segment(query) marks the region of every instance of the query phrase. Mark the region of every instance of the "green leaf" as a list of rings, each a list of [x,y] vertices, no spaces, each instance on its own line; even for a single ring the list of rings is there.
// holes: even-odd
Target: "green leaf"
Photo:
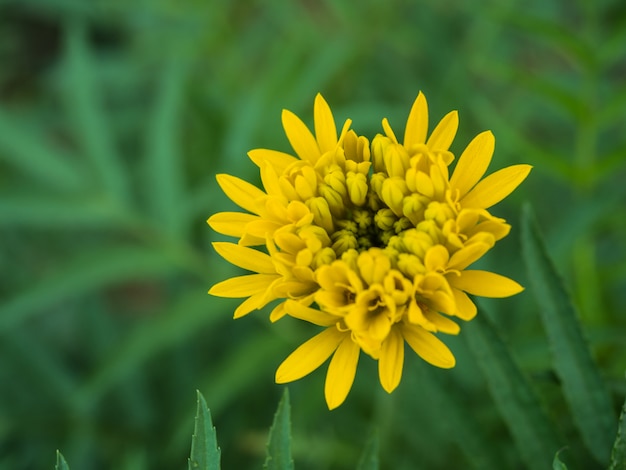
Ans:
[[[279,403],[269,435],[269,439],[267,445],[267,455],[263,470],[292,470],[294,466],[291,453],[291,437],[290,406],[288,388],[285,388],[283,395]]]
[[[626,401],[625,401],[620,415],[617,434],[613,447],[611,455],[611,460],[609,470],[626,470]]]
[[[357,470],[378,470],[380,466],[379,461],[379,438],[378,433],[375,431],[370,434],[370,435],[366,443],[360,458],[357,466]]]
[[[182,217],[186,213],[181,210],[184,196],[183,167],[183,156],[180,136],[182,124],[181,117],[183,109],[185,84],[189,65],[177,55],[171,54],[160,73],[160,81],[146,136],[146,152],[143,163],[143,175],[146,179],[146,198],[151,205],[152,214],[166,232],[179,235],[184,227]]]
[[[75,158],[58,148],[58,146],[41,132],[31,128],[24,122],[9,115],[0,108],[0,160],[5,160],[11,165],[30,177],[37,180],[47,186],[67,191],[76,191],[86,187],[85,179],[79,170],[80,164],[75,162]]]
[[[57,449],[56,456],[56,461],[55,470],[69,470],[69,467],[63,455]]]
[[[191,454],[188,460],[188,466],[189,470],[219,470],[220,466],[220,450],[217,445],[216,432],[215,428],[212,423],[210,411],[202,394],[197,390],[197,411],[195,419],[194,433],[192,437]]]
[[[227,319],[218,315],[206,314],[210,304],[209,299],[203,289],[190,288],[173,301],[164,307],[162,311],[156,312],[152,320],[138,327],[121,342],[117,344],[103,361],[100,366],[75,394],[73,400],[76,407],[80,409],[88,409],[98,402],[103,395],[115,385],[127,380],[130,375],[154,356],[172,347],[180,344],[201,330],[205,331],[216,323]]]
[[[567,466],[560,459],[559,457],[560,453],[565,449],[561,449],[555,454],[552,465],[553,470],[567,470]]]
[[[77,19],[67,22],[65,29],[65,42],[67,67],[66,96],[70,116],[83,154],[90,159],[95,171],[95,176],[101,179],[102,188],[114,198],[124,200],[128,200],[128,191],[126,173],[122,164],[120,156],[114,145],[114,136],[110,126],[105,116],[101,99],[101,92],[98,88],[94,68],[96,63],[88,46],[86,35],[86,25]]]
[[[155,250],[141,247],[127,246],[103,247],[97,252],[79,254],[76,258],[67,260],[63,267],[40,280],[32,282],[28,288],[0,304],[0,333],[17,325],[34,315],[45,312],[47,308],[67,298],[75,297],[113,283],[122,283],[129,280],[161,277],[175,269],[170,259]]]
[[[563,392],[576,424],[586,445],[596,460],[602,464],[608,464],[610,443],[613,439],[615,419],[607,389],[593,360],[582,333],[576,310],[548,254],[531,208],[527,204],[524,208],[522,224],[522,247],[532,289],[540,308],[538,309],[552,349],[555,370],[563,385]]]
[[[57,229],[90,228],[97,227],[110,228],[114,225],[119,225],[127,221],[125,216],[119,212],[110,199],[103,196],[81,197],[52,197],[48,194],[31,194],[27,195],[6,193],[0,195],[0,226],[16,226],[39,229]]]
[[[501,338],[481,306],[479,315],[464,327],[464,336],[487,381],[490,392],[500,413],[505,421],[520,453],[529,468],[535,468],[538,462],[547,462],[554,454],[555,450],[562,446],[532,387],[515,362],[508,347]]]

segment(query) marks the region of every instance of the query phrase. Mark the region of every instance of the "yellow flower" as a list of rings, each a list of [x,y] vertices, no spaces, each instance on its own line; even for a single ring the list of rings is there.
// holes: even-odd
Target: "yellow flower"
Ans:
[[[498,171],[481,180],[491,160],[496,140],[488,130],[473,139],[462,154],[451,177],[448,169],[455,157],[449,150],[459,123],[455,110],[444,117],[428,137],[428,111],[425,96],[420,93],[412,106],[400,144],[386,118],[382,122],[384,134],[377,134],[371,142],[349,129],[352,121],[347,120],[339,134],[327,102],[318,93],[314,107],[315,136],[295,114],[284,110],[282,117],[283,127],[296,156],[263,148],[248,152],[251,159],[259,168],[264,191],[232,175],[218,175],[217,181],[229,198],[247,212],[221,212],[207,220],[215,231],[237,238],[237,243],[216,242],[213,247],[226,260],[252,273],[216,283],[208,293],[212,295],[245,299],[235,312],[235,319],[277,301],[269,317],[273,322],[287,315],[323,327],[322,331],[296,349],[276,370],[277,383],[296,381],[321,366],[331,356],[325,384],[325,397],[330,410],[342,404],[353,383],[361,351],[378,361],[380,385],[390,394],[401,382],[405,343],[424,360],[437,367],[448,368],[455,366],[454,355],[436,334],[457,334],[461,329],[454,319],[471,320],[478,312],[468,294],[489,297],[507,297],[524,289],[512,279],[490,272],[466,269],[509,233],[510,225],[486,210],[509,195],[526,177],[532,167],[518,164]]]

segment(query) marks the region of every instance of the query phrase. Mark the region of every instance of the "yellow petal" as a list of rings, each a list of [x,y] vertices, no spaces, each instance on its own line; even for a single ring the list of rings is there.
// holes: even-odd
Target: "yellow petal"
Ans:
[[[209,290],[209,294],[220,297],[237,298],[247,297],[259,293],[264,292],[270,285],[270,284],[281,276],[274,274],[252,274],[250,275],[240,276],[231,278],[216,284]]]
[[[248,152],[249,158],[260,168],[268,163],[275,169],[276,173],[280,175],[286,168],[299,160],[291,155],[279,151],[266,149],[255,149]]]
[[[448,264],[449,258],[449,253],[447,249],[442,245],[436,245],[430,248],[429,248],[425,255],[424,260],[424,265],[428,271],[433,271],[442,270],[446,268]]]
[[[285,312],[290,316],[315,324],[315,325],[328,327],[336,323],[340,318],[327,312],[305,306],[299,302],[294,300],[287,300],[285,304]]]
[[[288,356],[279,367],[276,372],[275,379],[277,383],[286,383],[297,380],[307,375],[324,363],[328,358],[337,348],[341,342],[349,333],[341,332],[335,327],[329,327],[304,343]]]
[[[207,222],[212,229],[219,233],[230,236],[237,237],[242,237],[245,231],[246,224],[260,219],[257,215],[235,212],[221,212],[215,214],[208,219]]]
[[[231,175],[225,174],[220,174],[216,176],[218,183],[224,192],[231,200],[244,209],[250,212],[259,214],[259,202],[265,200],[268,195],[255,186],[241,179]]]
[[[426,98],[420,90],[420,92],[412,107],[407,120],[404,137],[404,145],[408,150],[411,146],[425,143],[428,126],[428,111]]]
[[[430,151],[447,151],[449,148],[456,134],[458,126],[458,111],[451,111],[441,120],[433,131],[426,143]]]
[[[493,246],[486,243],[477,242],[465,246],[453,254],[447,265],[448,269],[457,270],[462,270],[480,258]]]
[[[285,302],[280,302],[277,306],[273,308],[270,314],[270,321],[273,323],[284,317],[286,315],[285,306]]]
[[[314,163],[319,159],[320,153],[316,140],[307,127],[295,114],[287,110],[283,110],[282,117],[282,121],[285,132],[290,143],[297,155],[303,160]]]
[[[459,190],[459,196],[462,197],[482,178],[488,167],[494,151],[495,145],[495,139],[491,131],[485,131],[474,138],[463,152],[459,159],[450,181],[451,188]]]
[[[265,292],[261,292],[253,295],[240,304],[235,311],[233,317],[235,319],[241,318],[249,313],[253,310],[261,309],[267,303],[266,298]]]
[[[477,312],[477,308],[476,306],[465,292],[455,288],[452,288],[452,290],[457,308],[456,316],[457,316],[463,320],[468,321],[472,319],[476,316]]]
[[[474,270],[466,270],[461,272],[459,276],[451,276],[448,278],[451,286],[469,293],[469,294],[486,297],[499,298],[511,296],[521,292],[524,288],[519,284],[513,280],[498,274],[486,271]]]
[[[528,175],[532,167],[529,165],[521,164],[511,166],[495,172],[490,175],[478,183],[461,201],[462,207],[484,208],[488,208],[499,202],[510,194]]]
[[[238,245],[233,243],[223,242],[213,242],[213,246],[220,256],[221,256],[232,264],[247,270],[259,273],[275,274],[276,270],[270,256],[260,251]]]
[[[260,239],[265,240],[268,236],[272,236],[277,229],[281,228],[281,224],[277,222],[260,218],[258,218],[254,221],[247,225],[245,234],[252,236],[256,239]]]
[[[321,94],[317,93],[314,104],[314,115],[315,133],[321,154],[335,148],[337,144],[337,132],[335,122],[330,107],[324,99]]]
[[[325,383],[325,397],[329,410],[335,409],[344,402],[353,384],[356,372],[360,350],[359,346],[354,342],[349,334],[345,333],[342,340],[334,354],[329,365]]]
[[[453,355],[446,345],[435,336],[420,327],[405,324],[402,331],[404,338],[411,348],[423,359],[427,362],[435,366],[442,368],[452,368],[455,364],[455,359]]]
[[[439,313],[432,310],[427,311],[427,318],[432,324],[436,326],[436,331],[444,333],[449,334],[455,335],[459,333],[460,329],[459,325],[455,322],[449,318]]]
[[[390,394],[399,384],[401,379],[404,359],[404,341],[397,327],[394,327],[382,345],[379,361],[379,377],[382,387]]]

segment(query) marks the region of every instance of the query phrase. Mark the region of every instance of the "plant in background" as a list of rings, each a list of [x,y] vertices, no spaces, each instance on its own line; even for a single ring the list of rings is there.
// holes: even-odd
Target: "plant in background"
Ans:
[[[288,315],[325,328],[298,348],[280,366],[275,374],[277,383],[292,382],[314,371],[332,355],[325,384],[325,397],[330,410],[342,404],[352,386],[361,350],[378,361],[380,384],[390,394],[401,381],[405,342],[423,359],[436,367],[449,368],[455,365],[454,355],[436,334],[457,334],[461,328],[453,319],[471,320],[478,312],[468,294],[489,297],[508,297],[524,289],[513,280],[492,272],[466,269],[509,233],[510,227],[503,219],[493,216],[487,209],[508,196],[526,177],[531,169],[530,165],[513,165],[482,179],[492,158],[495,141],[489,130],[475,137],[462,154],[451,176],[449,168],[455,156],[448,150],[457,132],[458,116],[455,110],[446,115],[428,137],[428,112],[426,98],[420,93],[413,105],[406,124],[403,142],[397,139],[386,118],[381,122],[385,133],[376,135],[371,143],[350,129],[351,121],[347,119],[338,135],[331,109],[321,95],[316,96],[314,110],[315,136],[295,114],[285,110],[282,116],[284,130],[297,156],[259,148],[248,153],[252,161],[259,167],[264,191],[232,175],[221,174],[216,178],[228,197],[247,212],[220,212],[207,221],[216,232],[238,238],[238,243],[215,242],[215,250],[229,262],[255,273],[224,280],[209,290],[212,295],[245,299],[234,313],[235,319],[277,301],[269,317],[274,322]]]

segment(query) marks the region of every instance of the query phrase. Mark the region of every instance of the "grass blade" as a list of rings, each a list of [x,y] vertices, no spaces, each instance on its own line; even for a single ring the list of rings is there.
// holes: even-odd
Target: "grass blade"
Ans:
[[[559,455],[565,449],[561,449],[555,454],[552,465],[553,470],[567,470],[567,468],[566,464],[561,461]]]
[[[525,262],[529,273],[531,286],[537,300],[542,321],[551,345],[555,369],[563,385],[563,392],[576,424],[586,445],[596,460],[604,465],[608,463],[610,444],[613,440],[614,426],[614,415],[607,390],[594,363],[582,333],[575,308],[548,254],[530,206],[525,206],[522,224],[522,242]]]
[[[85,196],[80,198],[72,197],[52,197],[46,194],[28,195],[5,193],[0,195],[0,226],[25,227],[32,229],[59,229],[64,230],[78,228],[109,227],[127,222],[125,216],[103,195]]]
[[[624,402],[620,416],[617,434],[613,447],[611,455],[611,460],[609,470],[626,470],[626,401]]]
[[[5,160],[12,166],[32,178],[37,180],[47,186],[66,191],[76,191],[82,189],[86,186],[84,177],[79,170],[80,166],[72,156],[57,148],[54,143],[42,133],[34,129],[29,128],[28,124],[13,118],[0,109],[0,160]]]
[[[379,461],[379,438],[377,432],[372,432],[367,441],[364,448],[360,458],[357,466],[357,470],[378,470],[380,466]]]
[[[267,447],[267,455],[263,470],[293,470],[294,466],[291,453],[291,434],[290,411],[290,406],[288,389],[286,388],[279,403],[269,435]]]
[[[190,288],[156,314],[153,320],[137,328],[113,349],[95,372],[74,395],[73,402],[78,409],[87,409],[93,406],[114,386],[123,382],[135,371],[148,361],[164,351],[182,343],[202,329],[210,329],[212,325],[226,318],[218,315],[207,315],[207,296],[203,289]]]
[[[562,446],[534,391],[515,362],[507,346],[484,313],[480,313],[475,319],[464,327],[464,336],[486,378],[490,392],[500,413],[504,419],[514,440],[519,452],[529,468],[536,468],[549,461],[557,450]]]
[[[107,121],[103,109],[101,93],[97,86],[96,73],[94,69],[95,61],[88,46],[85,25],[78,21],[70,21],[66,26],[65,41],[67,68],[67,83],[66,96],[70,115],[82,152],[91,159],[96,175],[100,178],[104,189],[112,196],[123,201],[128,199],[126,176],[120,157],[114,145],[114,138],[111,127]]]
[[[69,470],[69,467],[63,455],[57,449],[56,455],[56,459],[55,470]]]
[[[45,309],[67,298],[79,296],[107,285],[140,278],[145,279],[153,279],[161,277],[166,273],[175,270],[172,261],[155,250],[130,246],[118,246],[116,247],[104,247],[97,253],[84,253],[68,261],[64,267],[37,282],[33,282],[27,289],[0,304],[0,333],[14,327],[35,314],[45,312]]]
[[[189,470],[219,470],[220,466],[220,450],[217,444],[216,431],[211,419],[210,411],[202,394],[197,390],[197,411],[195,419],[194,433],[192,437],[191,454],[188,463]]]
[[[188,64],[176,56],[171,56],[163,68],[160,81],[146,136],[146,152],[143,164],[143,173],[146,179],[146,199],[150,202],[153,216],[165,230],[174,235],[180,235],[184,227],[181,217],[185,212],[180,210],[183,204],[184,193],[182,148],[180,144],[181,118],[184,96],[184,86],[187,78]]]

